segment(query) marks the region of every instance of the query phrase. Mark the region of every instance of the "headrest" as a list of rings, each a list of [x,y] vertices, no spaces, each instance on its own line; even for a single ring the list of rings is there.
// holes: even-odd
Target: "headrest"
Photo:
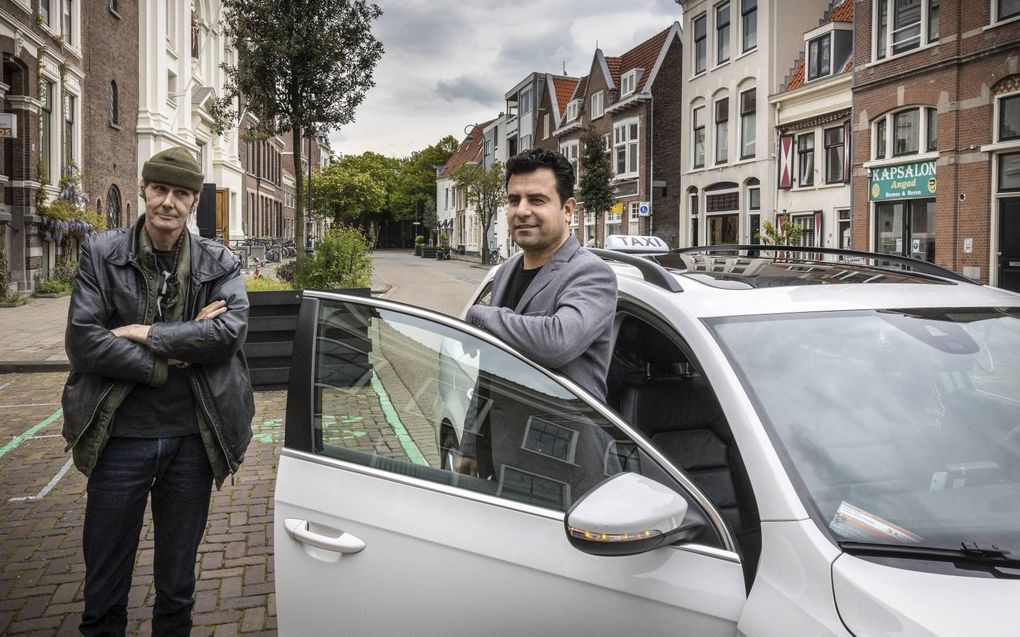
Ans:
[[[650,325],[633,317],[628,317],[622,324],[617,337],[617,348],[627,351],[645,363],[660,364],[685,363],[687,359],[676,345],[661,332]]]

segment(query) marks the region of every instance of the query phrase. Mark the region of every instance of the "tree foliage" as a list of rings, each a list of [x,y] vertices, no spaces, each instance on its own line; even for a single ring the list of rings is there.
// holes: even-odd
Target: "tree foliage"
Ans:
[[[482,229],[482,263],[489,263],[489,254],[488,235],[494,218],[501,206],[505,205],[507,201],[505,185],[505,170],[503,164],[497,161],[487,169],[477,164],[464,164],[452,173],[452,178],[457,186],[466,188],[467,203],[475,208],[476,214],[480,217]]]
[[[788,220],[779,223],[778,227],[769,220],[762,221],[762,231],[757,233],[756,237],[765,245],[790,246],[795,246],[800,245],[803,235],[804,229],[803,225],[792,222]]]
[[[301,138],[335,130],[354,121],[355,111],[364,99],[367,90],[374,85],[373,71],[383,52],[383,46],[371,32],[372,24],[381,14],[379,6],[361,0],[223,0],[225,33],[233,40],[237,54],[236,63],[224,65],[227,77],[224,96],[215,103],[214,115],[221,132],[237,117],[238,98],[242,99],[244,108],[258,119],[258,129],[267,134],[280,134],[290,130],[294,150],[301,149]],[[294,152],[296,188],[295,219],[295,242],[304,245],[304,192],[301,153]]]
[[[584,202],[584,211],[595,213],[597,222],[601,222],[603,215],[610,210],[613,204],[613,195],[610,183],[610,157],[600,134],[589,128],[582,135],[580,140],[582,148],[580,157],[581,177],[579,181],[578,194],[579,199]]]
[[[389,209],[389,199],[399,177],[400,164],[398,160],[369,151],[359,155],[347,155],[313,175],[313,196],[315,208],[319,213],[332,218],[335,223],[359,223],[365,226],[371,225],[371,219]]]
[[[372,276],[371,252],[365,234],[358,228],[347,226],[333,226],[318,243],[314,255],[299,262],[293,283],[295,289],[316,289],[359,288],[370,287]]]
[[[458,142],[453,136],[447,135],[436,143],[425,148],[414,152],[408,157],[402,160],[398,178],[391,200],[393,217],[397,220],[410,220],[417,219],[423,222],[428,221],[429,214],[435,217],[436,173],[435,165],[444,165],[458,148]]]

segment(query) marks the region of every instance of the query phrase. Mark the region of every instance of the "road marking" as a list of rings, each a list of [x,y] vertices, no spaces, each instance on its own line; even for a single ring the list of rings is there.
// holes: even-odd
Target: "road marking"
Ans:
[[[413,439],[402,423],[381,381],[373,370],[371,377],[371,385],[378,397],[385,419],[393,430],[408,459],[413,463],[421,465],[429,465]]]
[[[38,431],[58,419],[62,416],[62,409],[58,409],[45,419],[14,438],[0,449],[0,459],[9,452],[17,447],[23,442],[34,435]]]
[[[0,385],[0,390],[2,390],[11,385],[12,383],[13,382],[9,382],[2,385]]]
[[[39,407],[59,405],[62,403],[56,402],[51,403],[30,404],[12,405],[0,405],[0,409],[7,409],[29,407]]]
[[[56,485],[69,470],[73,463],[73,459],[68,459],[58,472],[40,492],[33,496],[14,497],[9,499],[10,502],[39,500],[46,496]]]

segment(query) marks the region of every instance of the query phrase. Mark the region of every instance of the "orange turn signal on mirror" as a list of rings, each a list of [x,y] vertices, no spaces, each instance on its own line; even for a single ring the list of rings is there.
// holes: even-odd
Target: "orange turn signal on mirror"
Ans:
[[[569,531],[572,536],[579,539],[596,542],[625,542],[648,539],[656,536],[661,535],[661,531],[653,530],[645,530],[636,532],[624,533],[604,533],[596,532],[570,527]]]

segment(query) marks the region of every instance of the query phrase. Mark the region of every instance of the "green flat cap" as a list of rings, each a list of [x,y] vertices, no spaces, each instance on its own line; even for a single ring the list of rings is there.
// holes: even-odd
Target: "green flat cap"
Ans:
[[[174,147],[158,153],[145,162],[142,172],[142,176],[146,181],[184,188],[196,193],[201,192],[204,181],[204,175],[193,154],[188,150],[182,147]]]

